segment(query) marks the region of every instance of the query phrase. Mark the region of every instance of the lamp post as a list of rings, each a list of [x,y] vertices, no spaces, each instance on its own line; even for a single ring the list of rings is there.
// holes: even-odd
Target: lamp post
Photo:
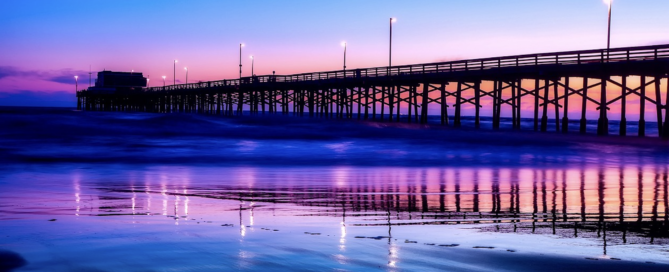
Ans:
[[[344,52],[343,67],[344,72],[346,69],[346,58],[347,46],[347,42],[345,41],[343,41],[341,45],[344,47]]]
[[[252,71],[251,75],[253,78],[254,74],[254,56],[252,55],[251,54],[250,58],[252,61]]]
[[[164,85],[163,87],[165,87],[165,82],[166,76],[162,76],[163,81]]]
[[[389,67],[393,66],[392,65],[392,27],[393,23],[397,21],[397,19],[395,18],[390,18],[389,24],[390,28],[389,45]]]
[[[608,26],[607,45],[607,55],[610,48],[611,29],[612,2],[614,0],[604,0],[604,3],[608,5]]]
[[[150,77],[151,76],[147,75],[147,88],[151,87],[150,86]]]
[[[173,77],[173,85],[176,85],[176,63],[178,62],[175,58],[174,62]]]
[[[184,68],[186,72],[186,82],[184,83],[188,84],[188,69],[189,68],[185,67]]]
[[[242,56],[241,58],[242,54],[242,47],[244,47],[244,44],[242,43],[240,43],[239,48],[239,77],[241,80],[242,74]]]
[[[75,80],[75,92],[78,91],[78,76],[76,75],[74,76]]]

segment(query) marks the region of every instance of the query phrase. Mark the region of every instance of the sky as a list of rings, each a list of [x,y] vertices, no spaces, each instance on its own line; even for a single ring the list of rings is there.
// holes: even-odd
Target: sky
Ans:
[[[75,106],[75,75],[79,76],[78,89],[87,88],[89,67],[93,74],[93,82],[97,71],[105,70],[142,72],[151,79],[150,85],[162,85],[162,76],[166,76],[168,82],[185,83],[184,67],[188,67],[188,82],[238,78],[239,44],[245,43],[242,53],[243,75],[250,76],[251,54],[255,57],[254,74],[288,74],[341,69],[343,58],[342,40],[347,42],[347,69],[384,66],[388,63],[389,17],[397,17],[397,22],[393,24],[393,65],[522,54],[602,48],[606,48],[607,6],[602,0],[472,0],[356,1],[352,0],[324,1],[230,1],[208,0],[174,1],[49,1],[34,0],[30,1],[0,1],[0,96],[0,105],[43,106]],[[669,44],[669,0],[613,0],[612,47]]]

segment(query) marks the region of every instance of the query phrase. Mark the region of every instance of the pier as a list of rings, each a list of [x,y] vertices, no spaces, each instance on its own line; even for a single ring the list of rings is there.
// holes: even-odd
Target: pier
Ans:
[[[587,113],[594,113],[598,115],[597,135],[627,135],[628,100],[632,97],[639,100],[638,136],[646,136],[646,104],[656,109],[657,135],[669,139],[669,90],[661,91],[661,82],[669,82],[669,45],[587,50],[498,57],[444,62],[307,73],[288,75],[263,75],[233,79],[153,87],[132,91],[98,92],[87,90],[77,91],[77,109],[91,111],[131,111],[165,113],[196,113],[232,116],[241,115],[247,110],[251,114],[288,114],[313,117],[419,123],[426,125],[430,108],[439,109],[440,125],[461,127],[463,107],[472,105],[474,109],[474,127],[481,128],[482,107],[488,107],[492,120],[492,129],[499,129],[503,111],[510,111],[514,130],[521,130],[521,118],[533,118],[534,131],[547,131],[550,125],[558,132],[569,132],[569,107],[580,108],[580,133],[586,133]],[[620,108],[620,126],[617,132],[609,132],[609,111],[614,104]],[[578,97],[580,104],[569,105],[569,97]],[[639,84],[631,84],[630,77],[639,77]],[[532,116],[522,116],[532,109]],[[615,86],[623,91],[610,91]]]

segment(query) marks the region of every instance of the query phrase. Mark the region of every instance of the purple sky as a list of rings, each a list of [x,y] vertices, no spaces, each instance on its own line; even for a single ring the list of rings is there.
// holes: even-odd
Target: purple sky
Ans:
[[[348,42],[347,65],[349,69],[388,65],[388,17],[398,17],[393,27],[393,65],[506,55],[599,48],[606,47],[607,7],[601,0],[572,0],[550,1],[508,0],[360,1],[58,1],[0,1],[0,105],[74,106],[74,75],[79,75],[79,88],[87,87],[89,64],[94,74],[103,69],[118,71],[138,71],[151,78],[151,85],[162,85],[161,76],[166,75],[168,83],[173,81],[173,60],[177,59],[177,83],[185,80],[184,66],[189,67],[189,82],[238,77],[239,42],[246,43],[242,56],[245,75],[250,75],[250,55],[255,55],[255,74],[268,74],[275,70],[279,74],[341,69],[343,49],[340,44],[343,40]],[[664,0],[614,0],[613,15],[612,47],[669,43],[669,2]]]

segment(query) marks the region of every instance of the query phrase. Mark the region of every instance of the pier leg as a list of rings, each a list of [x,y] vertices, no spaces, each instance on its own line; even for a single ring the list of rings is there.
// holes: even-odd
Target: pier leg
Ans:
[[[474,84],[475,90],[475,128],[480,128],[480,87],[481,83],[482,82],[478,81]]]
[[[558,83],[559,79],[554,81],[554,94],[555,106],[554,104],[555,112],[556,132],[559,132],[561,127],[560,126],[559,106],[558,91]]]
[[[543,109],[541,123],[541,131],[543,132],[547,131],[547,117],[549,89],[549,80],[545,80],[544,92],[543,101]]]
[[[537,131],[539,130],[539,106],[540,86],[540,79],[536,78],[538,79],[535,79],[535,88],[533,92],[534,94],[534,130]]]
[[[448,108],[447,102],[446,99],[445,86],[447,85],[444,83],[442,83],[440,89],[441,95],[441,99],[442,119],[442,125],[449,125]]]
[[[626,136],[626,107],[627,85],[627,76],[623,74],[622,78],[622,82],[621,107],[621,114],[619,128],[619,132],[620,136]]]
[[[412,87],[413,89],[413,100],[414,118],[415,122],[418,123],[419,121],[418,106],[419,108],[418,99],[417,87]]]
[[[522,90],[522,79],[518,79],[517,84],[518,87],[517,92],[517,96],[516,111],[517,111],[516,115],[517,119],[517,123],[516,126],[519,131],[521,128],[522,114],[521,116],[522,96],[521,94]]]
[[[396,122],[400,122],[400,114],[401,106],[400,108],[401,97],[402,87],[403,86],[399,85],[395,87],[397,91],[393,91],[393,94],[395,98],[396,96],[395,100],[397,104],[395,108],[396,114]],[[407,105],[409,111],[410,109],[410,100],[408,100]],[[412,90],[410,89],[406,90],[409,92]],[[392,115],[392,110],[391,113]]]
[[[372,119],[375,120],[376,120],[376,116],[377,112],[376,107],[377,109],[377,88],[378,87],[374,86],[372,88],[372,109]]]
[[[570,81],[570,77],[568,76],[566,77],[565,78],[564,99],[563,105],[564,104],[563,114],[562,123],[562,132],[567,134],[569,129],[568,126],[569,121],[568,114],[569,101],[569,97],[570,89],[569,91]]]
[[[655,83],[656,103],[655,101],[656,106],[657,122],[658,132],[658,136],[662,138],[663,132],[662,109],[663,108],[662,103],[661,90],[660,85],[661,81],[661,77],[657,76],[655,78]]]
[[[641,91],[640,100],[640,111],[639,115],[638,132],[638,136],[641,137],[645,137],[645,114],[646,82],[646,78],[645,76],[641,76],[641,86],[640,93]]]
[[[608,78],[602,78],[601,92],[600,101],[600,105],[599,109],[600,113],[598,121],[598,135],[608,135],[608,124],[607,111],[608,109],[606,93],[607,82]]]
[[[315,109],[315,107],[314,90],[308,90],[310,89],[306,90],[308,98],[308,103],[309,117],[314,117]],[[264,114],[264,110],[263,108],[263,112]],[[264,105],[263,106],[264,108]]]
[[[462,82],[458,81],[457,85],[456,100],[455,105],[454,103],[455,108],[454,125],[456,127],[461,127],[461,108],[462,88]]]
[[[497,110],[496,114],[497,118],[496,126],[498,130],[500,128],[501,120],[501,109],[503,105],[502,100],[503,102],[503,91],[504,87],[503,84],[504,82],[503,81],[499,81],[498,85],[497,96]]]
[[[261,98],[260,96],[261,104],[262,114],[265,114],[266,106],[266,104],[265,91],[261,91]]]
[[[406,92],[408,93],[407,100],[407,123],[411,123],[411,100],[413,93],[413,88],[414,87],[410,86],[408,91]],[[399,91],[398,93],[398,99],[400,96]],[[397,108],[399,108],[399,104],[398,103]],[[399,121],[399,116],[397,118]]]
[[[240,86],[240,88],[238,96],[238,100],[237,115],[242,115],[243,107],[244,94],[243,93]]]
[[[390,89],[383,85],[382,90],[381,104],[380,107],[381,107],[380,112],[380,120],[383,121],[384,119],[385,107],[386,101],[386,97],[387,89]]]
[[[580,126],[579,130],[581,134],[585,134],[586,133],[587,123],[586,115],[587,107],[588,87],[588,78],[584,76],[583,81],[583,90],[582,97],[583,95],[582,104],[581,117],[580,122]]]
[[[430,84],[426,83],[424,85],[421,104],[422,104],[421,109],[421,123],[423,124],[427,124],[428,118],[428,112],[429,92],[429,85]]]
[[[332,119],[335,115],[335,106],[334,106],[336,102],[334,99],[334,97],[336,93],[336,89],[330,88],[328,90],[328,98],[329,114],[329,118],[331,118]]]
[[[388,101],[389,115],[389,122],[392,122],[393,120],[393,110],[395,107],[395,96],[396,90],[395,86],[390,86],[392,87],[389,87]],[[398,88],[397,91],[398,95],[401,90],[401,89]],[[399,100],[396,102],[398,103],[397,107],[399,110]]]
[[[365,89],[365,100],[364,115],[364,119],[367,120],[368,120],[369,114],[369,86],[366,86]]]
[[[516,110],[518,105],[517,104],[517,97],[516,86],[515,82],[510,83],[511,89],[511,94],[512,122],[512,128],[516,130],[517,120],[517,112]]]
[[[358,88],[356,88],[357,92],[357,118],[359,121],[362,117],[362,94],[361,96],[362,92],[361,90],[358,86]]]
[[[494,129],[498,129],[499,127],[499,123],[498,108],[501,106],[499,102],[500,100],[499,95],[499,91],[501,87],[500,81],[494,81],[493,84],[493,89],[492,93],[493,97],[492,118],[492,128]]]
[[[667,78],[667,86],[665,103],[664,107],[665,111],[665,115],[663,129],[662,137],[666,139],[669,138],[669,78]],[[666,194],[667,190],[666,183],[666,179],[665,181],[665,196]],[[669,206],[665,204],[665,209]],[[665,202],[667,200],[666,196],[665,198]],[[657,102],[661,103],[661,100]],[[666,221],[666,216],[665,219]]]

